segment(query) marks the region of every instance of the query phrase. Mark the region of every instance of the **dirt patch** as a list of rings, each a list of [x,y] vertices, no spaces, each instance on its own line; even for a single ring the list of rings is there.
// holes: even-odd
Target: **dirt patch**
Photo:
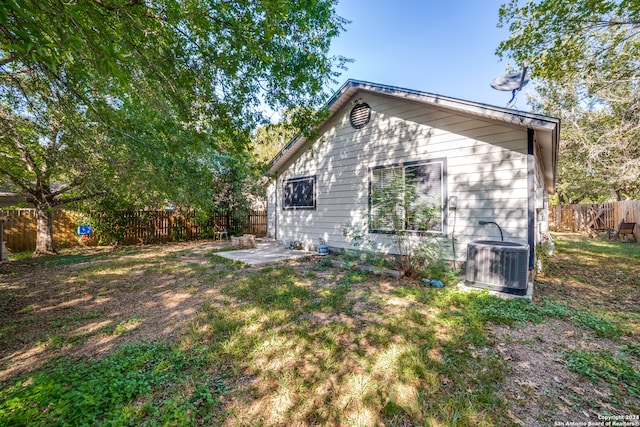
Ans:
[[[65,253],[61,257],[8,263],[0,266],[0,383],[38,368],[55,356],[97,358],[108,354],[127,342],[183,339],[190,332],[189,325],[206,303],[215,308],[233,309],[243,301],[233,299],[223,289],[264,267],[240,267],[211,255],[223,244],[208,242],[120,249],[104,248]],[[604,339],[570,321],[552,320],[548,323],[490,327],[492,346],[474,350],[474,357],[481,359],[497,351],[510,370],[504,382],[497,385],[500,397],[510,405],[508,412],[512,422],[525,426],[545,426],[560,422],[595,422],[602,414],[635,415],[640,405],[638,397],[617,393],[610,384],[594,383],[567,368],[566,353],[577,350],[621,354],[624,339],[634,340],[635,335],[615,340]],[[447,322],[427,328],[429,316],[439,309],[418,304],[414,299],[402,297],[396,292],[399,283],[414,283],[410,279],[360,278],[353,271],[326,266],[317,255],[306,259],[277,263],[295,269],[304,283],[319,295],[331,294],[341,283],[345,296],[338,310],[329,305],[301,314],[299,320],[313,325],[316,329],[335,324],[345,324],[353,331],[363,330],[367,326],[402,317],[395,314],[412,311],[418,329],[425,328],[425,334],[433,334],[434,343],[450,343],[453,335]],[[578,281],[561,281],[547,277],[546,287],[540,285],[538,297],[573,296],[562,301],[601,304],[604,308],[609,300],[620,300],[620,288],[631,297],[622,301],[624,312],[637,313],[637,295],[631,292],[636,282],[624,281],[610,291]],[[264,410],[263,402],[275,408],[288,398],[293,406],[296,397],[265,390],[259,376],[249,371],[229,383],[236,391],[220,398],[229,409],[249,407],[254,394],[278,397],[255,402],[255,414]],[[351,356],[358,351],[373,360],[381,353],[376,340],[385,340],[385,336],[372,335],[366,340],[335,339],[335,346]],[[322,362],[322,351],[301,351],[287,354],[281,361],[295,365],[302,378],[315,377],[306,370],[318,369]],[[327,376],[326,383],[318,382],[318,396],[334,396],[349,375],[360,374],[354,366],[348,365],[340,371]],[[450,362],[439,347],[427,349],[428,358],[444,365]],[[446,376],[435,377],[432,389],[460,386]],[[310,414],[306,424],[332,419],[325,413]],[[389,339],[390,349],[402,344],[395,333]],[[415,337],[407,326],[406,342],[411,343]],[[640,370],[639,360],[629,357],[636,370]],[[257,359],[270,369],[269,358]],[[246,398],[244,404],[226,400]],[[310,407],[323,408],[321,403],[309,403]],[[631,329],[637,329],[630,316]],[[460,310],[452,305],[450,313]],[[407,325],[393,325],[393,330]]]
[[[589,331],[579,328],[568,322],[560,320],[552,320],[547,323],[512,326],[495,325],[490,328],[490,332],[495,340],[495,349],[512,369],[498,393],[511,405],[510,412],[512,420],[522,426],[543,426],[552,425],[556,422],[599,422],[598,416],[606,414],[625,415],[634,415],[630,412],[621,412],[620,397],[616,395],[608,385],[600,383],[596,384],[568,369],[565,353],[576,350],[584,350],[592,352],[605,351],[619,354],[621,345],[611,340],[599,338]],[[640,408],[640,398],[625,396],[622,403],[628,408]]]
[[[204,256],[222,244],[206,242],[198,244],[174,244],[121,250],[110,248],[84,249],[82,253],[70,252],[54,259],[37,259],[6,263],[0,267],[0,381],[6,381],[18,375],[38,368],[55,356],[79,356],[92,358],[105,355],[126,342],[162,340],[175,338],[202,305],[203,300],[215,297],[216,289],[208,285],[207,275],[216,273],[217,266]]]

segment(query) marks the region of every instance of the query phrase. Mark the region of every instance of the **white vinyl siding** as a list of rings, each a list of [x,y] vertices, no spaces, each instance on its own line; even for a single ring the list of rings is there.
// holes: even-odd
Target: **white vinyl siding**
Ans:
[[[527,128],[503,124],[473,116],[454,113],[404,100],[366,93],[359,96],[372,107],[371,122],[359,131],[349,125],[350,102],[323,125],[315,142],[306,144],[277,177],[276,192],[281,193],[283,183],[288,179],[306,176],[316,176],[316,210],[282,210],[282,195],[278,193],[275,217],[278,240],[299,240],[312,247],[321,237],[332,247],[354,248],[354,244],[344,234],[345,227],[353,227],[368,233],[370,171],[377,167],[390,167],[415,161],[432,161],[446,158],[446,173],[443,184],[449,196],[457,195],[458,205],[456,212],[448,210],[446,197],[442,202],[447,217],[444,237],[456,239],[456,259],[465,260],[466,243],[473,240],[500,238],[496,227],[479,226],[479,220],[492,220],[500,224],[507,240],[527,243]],[[390,241],[388,235],[372,233],[370,237],[383,243]]]
[[[276,197],[277,197],[276,190],[276,183],[273,182],[268,185],[266,193],[267,199],[267,236],[273,238],[275,237],[276,229],[276,202],[277,204]]]

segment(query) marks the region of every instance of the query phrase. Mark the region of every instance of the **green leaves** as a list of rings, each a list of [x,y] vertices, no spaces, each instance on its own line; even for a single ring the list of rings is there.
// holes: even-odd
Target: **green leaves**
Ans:
[[[150,344],[136,344],[123,347],[116,353],[99,361],[89,362],[62,360],[50,363],[47,368],[15,382],[0,392],[0,425],[91,425],[96,424],[139,425],[149,413],[153,414],[153,421],[170,423],[178,416],[186,425],[195,416],[206,417],[219,403],[211,391],[221,388],[207,385],[209,378],[202,378],[192,393],[185,393],[180,385],[191,382],[205,364],[204,358],[198,353],[185,354],[163,343]],[[137,399],[147,400],[154,395],[156,402],[140,407]]]
[[[296,108],[293,123],[299,130],[313,127],[316,108],[325,97],[321,90],[335,75],[334,69],[346,61],[328,56],[330,40],[342,31],[345,21],[334,13],[335,0],[297,0],[289,2],[213,2],[202,0],[164,0],[151,2],[24,0],[0,2],[0,146],[5,156],[0,156],[0,185],[9,180],[16,190],[27,190],[41,205],[55,205],[107,194],[143,205],[157,205],[168,201],[193,206],[211,206],[213,175],[221,155],[235,159],[239,177],[252,167],[248,154],[251,131],[266,120],[260,109],[267,106],[276,111]]]
[[[585,1],[574,0],[566,1],[544,0],[521,5],[515,0],[499,8],[499,26],[508,26],[511,33],[508,39],[501,42],[496,52],[499,56],[513,59],[518,65],[528,61],[538,94],[534,107],[547,114],[562,117],[563,123],[559,175],[561,198],[563,202],[597,201],[613,198],[640,198],[640,189],[636,181],[639,173],[640,153],[635,142],[640,135],[640,100],[637,89],[640,82],[640,9],[636,2],[599,0]]]
[[[591,352],[584,350],[576,350],[567,353],[565,356],[568,362],[568,368],[588,378],[596,385],[601,379],[610,384],[614,388],[622,389],[624,386],[630,395],[635,396],[640,396],[640,375],[629,360],[624,357],[617,357],[610,352],[605,350],[595,352]]]

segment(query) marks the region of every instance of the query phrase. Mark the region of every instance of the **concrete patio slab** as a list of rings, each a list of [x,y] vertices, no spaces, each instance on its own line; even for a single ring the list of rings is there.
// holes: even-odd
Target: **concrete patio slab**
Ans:
[[[263,265],[280,261],[299,258],[311,255],[312,252],[297,250],[291,250],[274,241],[263,242],[257,241],[254,248],[250,249],[238,250],[221,252],[217,252],[216,255],[229,259],[242,262],[252,266]]]
[[[531,301],[533,300],[533,289],[534,285],[533,282],[528,282],[527,293],[521,296],[507,293],[490,290],[487,292],[491,295],[493,295],[503,299],[525,299]],[[468,292],[480,292],[484,290],[484,289],[469,286],[463,282],[457,284],[457,288],[463,291]]]

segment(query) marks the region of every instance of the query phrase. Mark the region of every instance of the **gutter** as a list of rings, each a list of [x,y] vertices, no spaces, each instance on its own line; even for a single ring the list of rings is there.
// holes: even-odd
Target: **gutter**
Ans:
[[[445,109],[522,126],[533,129],[546,131],[552,133],[553,167],[553,174],[556,175],[560,120],[556,118],[533,113],[518,112],[505,108],[454,98],[442,96],[410,89],[349,79],[339,88],[325,104],[323,108],[328,109],[331,113],[325,122],[331,118],[345,104],[349,97],[359,91],[396,97],[428,105],[438,106]],[[293,139],[283,147],[270,163],[268,173],[273,174],[280,170],[281,166],[296,152],[298,147],[303,146],[307,139],[304,135],[300,134]]]

